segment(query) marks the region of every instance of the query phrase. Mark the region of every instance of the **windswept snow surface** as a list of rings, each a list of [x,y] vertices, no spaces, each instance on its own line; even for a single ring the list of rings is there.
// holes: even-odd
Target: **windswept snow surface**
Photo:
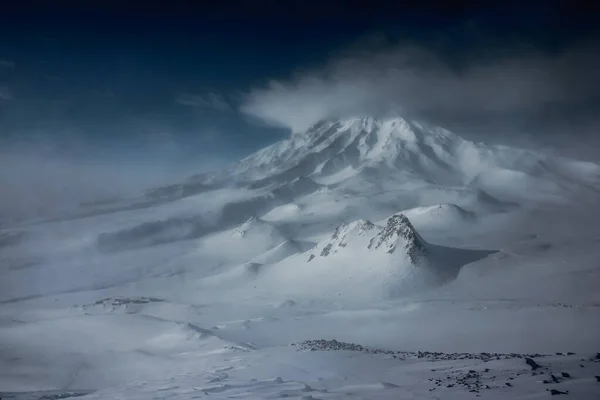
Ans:
[[[600,290],[600,166],[529,151],[470,142],[449,131],[402,119],[353,118],[323,122],[246,158],[224,172],[187,181],[101,205],[89,205],[53,221],[21,221],[0,230],[0,398],[51,399],[78,397],[90,399],[207,398],[392,399],[548,398],[554,389],[576,399],[600,398]],[[526,357],[541,365],[533,370]]]

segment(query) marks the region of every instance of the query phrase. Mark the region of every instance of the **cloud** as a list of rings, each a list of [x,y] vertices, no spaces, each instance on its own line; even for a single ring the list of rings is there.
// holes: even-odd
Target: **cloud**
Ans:
[[[205,95],[184,94],[180,94],[175,100],[178,104],[187,106],[212,109],[220,111],[228,111],[232,109],[231,105],[227,101],[224,96],[214,93],[209,93]]]
[[[272,81],[248,92],[240,108],[242,112],[275,125],[287,127],[295,131],[303,130],[321,119],[361,114],[377,115],[388,114],[413,115],[427,117],[445,115],[465,118],[484,115],[539,113],[551,107],[572,107],[599,99],[600,85],[600,53],[598,43],[587,43],[552,54],[537,52],[520,52],[488,59],[474,57],[459,68],[452,65],[450,61],[430,50],[413,46],[389,47],[375,51],[361,50],[340,55],[326,63],[323,67],[304,72],[283,81]]]
[[[15,68],[15,66],[16,66],[14,62],[6,60],[1,60],[0,58],[0,67]]]

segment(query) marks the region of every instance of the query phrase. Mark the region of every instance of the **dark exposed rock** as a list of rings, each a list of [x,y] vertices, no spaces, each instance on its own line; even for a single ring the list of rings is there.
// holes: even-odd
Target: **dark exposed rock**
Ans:
[[[549,355],[535,354],[501,353],[449,353],[422,351],[412,352],[392,351],[365,347],[357,344],[341,342],[336,340],[328,340],[320,339],[291,344],[301,351],[333,351],[337,350],[348,351],[355,351],[373,355],[390,355],[394,358],[403,359],[420,359],[430,362],[456,360],[480,360],[485,362],[496,359],[525,359],[526,363],[533,369],[549,369],[539,365],[533,358],[547,357]],[[491,372],[490,367],[480,371],[475,370],[461,371],[447,371],[442,378],[428,378],[434,388],[428,390],[432,391],[436,388],[461,388],[468,392],[475,393],[479,396],[482,391],[498,388],[498,384],[490,386],[489,382],[497,382],[496,379],[501,378],[495,375],[485,374]],[[559,383],[572,376],[566,372],[558,376],[549,373],[550,378],[543,381],[544,384]],[[514,388],[515,377],[529,374],[525,372],[514,372],[513,376],[505,377],[506,382],[499,387]],[[532,374],[541,375],[546,372],[532,372]],[[437,372],[440,370],[432,367],[431,372]],[[560,394],[566,394],[569,392],[561,392]],[[595,378],[600,382],[600,377]]]
[[[531,358],[526,358],[525,360],[528,366],[529,365],[532,369],[533,370],[535,370],[541,367],[540,365]]]
[[[119,297],[117,298],[105,298],[97,301],[92,304],[96,305],[113,306],[113,307],[126,306],[130,304],[145,304],[159,302],[163,302],[166,300],[152,297],[141,297],[131,298]]]
[[[386,247],[388,253],[393,253],[396,248],[398,238],[402,238],[406,241],[405,248],[410,258],[414,263],[419,253],[423,253],[426,251],[425,246],[425,242],[416,231],[406,216],[402,214],[397,214],[388,219],[386,227],[371,240],[368,246],[369,249],[374,248]]]
[[[320,255],[324,257],[329,255],[330,252],[332,247],[332,245],[331,243],[324,247]]]
[[[550,390],[551,395],[561,395],[568,394],[568,391],[562,391],[554,389]]]
[[[336,350],[357,351],[373,354],[384,354],[395,355],[401,359],[411,357],[424,358],[430,361],[453,360],[463,360],[467,359],[487,361],[495,359],[506,359],[540,357],[544,356],[540,354],[493,353],[451,353],[420,351],[414,352],[396,351],[368,348],[358,344],[342,342],[335,340],[317,339],[319,340],[308,340],[303,342],[291,344],[301,351],[332,351]],[[476,371],[472,370],[468,374],[478,374]],[[490,371],[489,367],[486,372]]]

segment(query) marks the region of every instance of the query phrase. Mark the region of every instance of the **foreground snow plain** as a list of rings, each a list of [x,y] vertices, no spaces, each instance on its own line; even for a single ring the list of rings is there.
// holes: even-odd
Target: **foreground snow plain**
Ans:
[[[401,119],[360,118],[325,122],[254,154],[220,175],[208,175],[114,202],[80,209],[76,214],[44,221],[5,221],[0,236],[0,397],[30,399],[84,396],[91,399],[206,398],[424,398],[546,398],[554,394],[581,399],[599,398],[600,304],[600,166],[521,150],[469,142],[448,131]],[[535,370],[525,362],[526,354],[541,366]],[[304,341],[322,340],[318,346]]]

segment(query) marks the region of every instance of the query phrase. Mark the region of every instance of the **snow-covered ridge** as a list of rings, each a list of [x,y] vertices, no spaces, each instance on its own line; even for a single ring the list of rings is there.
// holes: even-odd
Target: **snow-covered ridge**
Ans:
[[[370,242],[368,248],[378,249],[383,247],[389,254],[393,253],[399,245],[404,249],[412,261],[415,262],[419,252],[422,254],[426,251],[426,242],[420,236],[414,228],[406,216],[402,214],[398,214],[389,218],[386,227],[381,231]]]
[[[243,174],[256,179],[279,173],[289,168],[300,166],[309,157],[312,170],[323,170],[324,164],[334,164],[345,161],[379,161],[391,157],[396,144],[403,143],[409,146],[414,146],[421,142],[427,142],[429,138],[439,138],[439,140],[462,140],[443,128],[433,128],[401,118],[378,120],[370,117],[323,121],[313,126],[305,132],[295,133],[289,138],[274,144],[240,161],[233,169],[234,174]],[[325,172],[331,170],[331,165],[326,165]]]
[[[390,255],[401,249],[400,253],[407,256],[415,264],[419,262],[418,258],[426,254],[428,245],[414,228],[406,216],[401,213],[390,217],[383,228],[378,226],[367,220],[360,220],[349,223],[345,223],[336,228],[330,239],[318,244],[310,251],[309,262],[317,256],[324,257],[335,254],[339,251],[348,247],[348,251],[382,251]]]
[[[336,253],[339,248],[343,248],[347,246],[348,242],[365,241],[366,237],[365,234],[378,228],[371,222],[366,220],[359,220],[349,223],[344,223],[336,228],[331,237],[331,239],[326,242],[322,242],[315,247],[315,252],[318,252],[320,256],[324,257]]]
[[[365,298],[372,299],[402,296],[434,288],[456,277],[460,269],[464,265],[487,256],[490,252],[448,248],[429,244],[419,235],[406,216],[398,214],[389,218],[383,227],[366,220],[359,220],[339,225],[327,239],[323,240],[305,253],[290,256],[262,271],[261,279],[264,283],[265,290],[273,291],[280,287],[291,293],[296,292],[321,296],[329,296],[334,293],[341,298]],[[293,287],[288,286],[293,281]]]

